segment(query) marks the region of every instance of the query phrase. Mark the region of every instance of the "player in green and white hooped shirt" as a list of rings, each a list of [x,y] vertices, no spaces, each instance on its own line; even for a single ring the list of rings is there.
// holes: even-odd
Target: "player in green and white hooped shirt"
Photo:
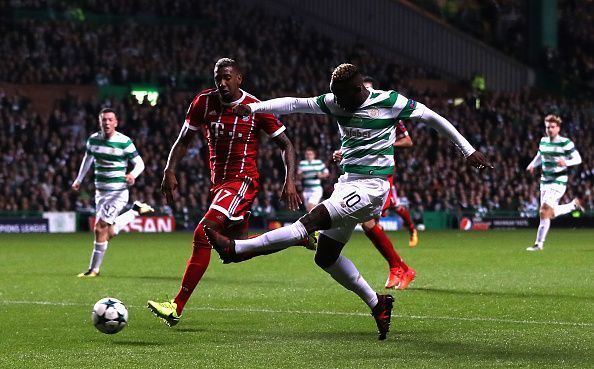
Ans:
[[[544,120],[546,137],[541,138],[538,152],[527,168],[532,175],[536,167],[542,166],[542,173],[540,183],[540,221],[535,244],[526,250],[531,251],[538,251],[542,250],[550,225],[551,219],[578,209],[583,211],[583,207],[579,199],[575,199],[568,204],[558,205],[566,190],[568,175],[567,167],[580,164],[582,159],[573,142],[569,139],[559,135],[562,120],[556,115],[547,115]]]
[[[71,187],[75,191],[80,190],[80,184],[90,167],[94,163],[96,194],[95,192],[96,213],[94,249],[92,254],[89,268],[86,272],[80,273],[77,277],[95,277],[99,274],[99,270],[110,239],[118,234],[120,229],[132,221],[137,215],[154,211],[149,205],[136,201],[130,210],[120,215],[120,211],[127,205],[129,198],[128,187],[134,184],[135,180],[145,167],[143,162],[130,138],[116,131],[118,123],[115,111],[105,107],[99,114],[99,121],[100,131],[90,136],[86,144],[86,152],[80,167],[78,175]],[[128,162],[134,163],[133,169],[127,173]]]
[[[316,158],[316,154],[313,148],[307,147],[305,151],[305,160],[300,160],[298,168],[298,173],[302,179],[303,191],[303,198],[306,210],[308,212],[316,206],[321,200],[323,193],[323,189],[321,183],[322,179],[328,178],[329,172],[325,164],[320,160]]]
[[[315,258],[315,262],[343,286],[357,294],[371,309],[377,325],[380,340],[385,339],[389,328],[393,298],[389,295],[378,295],[361,276],[353,263],[341,254],[342,248],[349,239],[356,224],[369,220],[380,213],[390,187],[386,178],[394,170],[393,145],[395,138],[395,124],[398,119],[410,118],[424,122],[452,140],[463,153],[469,163],[480,169],[491,167],[483,155],[475,150],[461,134],[447,120],[423,105],[400,95],[395,91],[370,91],[364,87],[362,77],[355,65],[342,63],[333,71],[330,84],[331,93],[311,98],[282,98],[245,105],[236,105],[233,110],[236,114],[244,116],[257,112],[269,112],[277,114],[298,113],[325,114],[336,119],[340,128],[343,156],[342,167],[345,173],[340,177],[331,196],[293,224],[269,232],[249,240],[231,240],[215,231],[207,228],[206,233],[211,243],[224,262],[240,262],[238,255],[256,250],[274,250],[289,247],[313,232],[321,230]]]

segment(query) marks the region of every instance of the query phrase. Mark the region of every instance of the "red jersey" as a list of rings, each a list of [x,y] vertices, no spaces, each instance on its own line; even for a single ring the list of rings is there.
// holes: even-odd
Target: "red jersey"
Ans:
[[[403,122],[403,121],[399,120],[396,124],[395,128],[396,132],[396,140],[402,139],[403,138],[410,135],[409,134]],[[395,151],[394,156],[395,164],[397,159],[396,156],[396,152]],[[396,172],[396,164],[394,167],[394,175]]]
[[[216,88],[203,90],[194,98],[188,110],[184,124],[188,129],[195,130],[202,128],[209,147],[209,164],[212,184],[219,184],[223,181],[234,180],[245,178],[258,179],[259,173],[257,168],[258,142],[258,137],[261,130],[265,132],[272,138],[278,136],[285,130],[285,126],[272,114],[257,113],[244,117],[235,116],[232,112],[232,106],[239,104],[247,104],[260,101],[258,99],[242,90],[242,98],[230,103],[225,103],[221,99]]]

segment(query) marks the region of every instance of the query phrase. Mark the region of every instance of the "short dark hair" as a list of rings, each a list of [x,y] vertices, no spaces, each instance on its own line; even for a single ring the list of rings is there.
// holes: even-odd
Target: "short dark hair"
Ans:
[[[241,72],[241,71],[238,64],[234,59],[228,58],[220,58],[215,64],[214,68],[215,70],[219,68],[231,67],[234,68],[237,72]]]
[[[99,116],[106,113],[113,113],[116,117],[117,119],[118,115],[117,113],[114,109],[110,108],[105,107],[107,108],[102,108],[99,113]]]
[[[331,80],[333,82],[344,82],[352,80],[356,76],[360,74],[359,70],[354,64],[344,63],[337,66],[332,73]]]
[[[305,149],[305,151],[310,151],[314,152],[315,155],[316,151],[312,146],[307,146]]]

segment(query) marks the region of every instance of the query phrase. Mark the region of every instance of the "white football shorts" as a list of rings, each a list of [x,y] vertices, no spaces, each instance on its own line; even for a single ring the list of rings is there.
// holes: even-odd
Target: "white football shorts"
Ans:
[[[114,224],[116,218],[129,201],[129,192],[127,189],[122,191],[96,191],[95,197],[96,209],[96,220],[100,219],[109,224]]]
[[[336,241],[343,243],[348,242],[355,227],[358,224],[379,216],[389,193],[390,185],[388,181],[383,178],[365,176],[347,173],[340,177],[330,198],[323,201],[322,204],[328,209],[332,222],[332,229],[320,231],[320,233]]]

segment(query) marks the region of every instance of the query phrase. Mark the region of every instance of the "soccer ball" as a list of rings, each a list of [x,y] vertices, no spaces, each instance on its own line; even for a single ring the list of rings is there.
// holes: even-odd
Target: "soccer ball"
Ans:
[[[120,300],[108,297],[102,299],[95,303],[92,314],[92,320],[95,327],[100,331],[107,334],[114,334],[126,327],[128,320],[128,310]]]

